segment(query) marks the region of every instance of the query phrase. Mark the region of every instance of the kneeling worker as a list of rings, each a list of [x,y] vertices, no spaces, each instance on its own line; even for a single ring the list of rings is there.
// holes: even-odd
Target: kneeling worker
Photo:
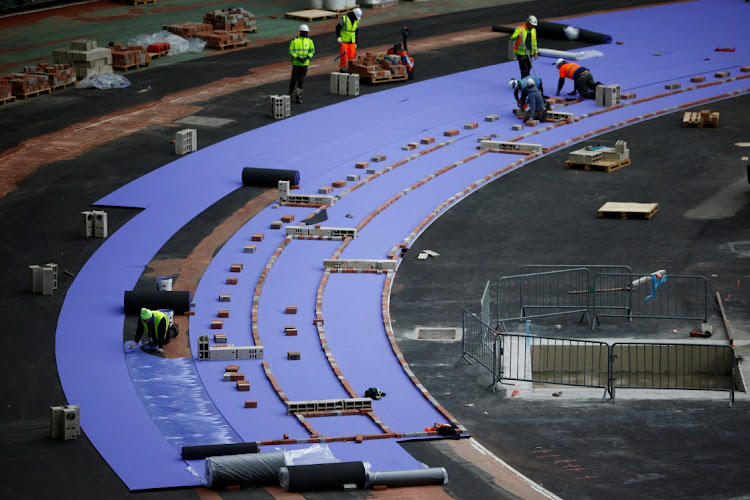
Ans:
[[[536,86],[535,81],[531,78],[526,79],[526,89],[529,107],[528,115],[525,117],[525,121],[533,119],[534,120],[545,121],[547,117],[547,113],[545,107],[545,102],[541,92]]]
[[[559,70],[559,80],[556,95],[559,96],[564,84],[566,77],[574,81],[575,90],[567,95],[572,95],[579,94],[581,98],[591,99],[595,99],[596,93],[596,87],[602,83],[596,82],[588,69],[572,62],[568,62],[561,58],[556,61],[556,65]]]
[[[179,327],[175,324],[170,324],[169,317],[161,311],[142,308],[136,330],[135,340],[129,347],[136,347],[145,332],[148,338],[148,343],[151,345],[158,344],[158,352],[163,353],[163,346],[179,335]]]
[[[549,109],[550,105],[546,102],[547,96],[544,95],[543,82],[538,76],[529,76],[519,80],[512,78],[509,82],[510,88],[514,90],[514,96],[520,109],[524,110],[526,107],[528,92],[528,88],[527,83],[529,80],[533,81],[536,87],[541,92],[542,97],[545,101],[545,107]]]

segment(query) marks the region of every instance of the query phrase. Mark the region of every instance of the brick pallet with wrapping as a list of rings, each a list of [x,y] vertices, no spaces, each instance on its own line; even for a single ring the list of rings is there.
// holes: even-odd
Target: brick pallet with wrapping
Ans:
[[[213,11],[213,13],[206,13],[203,22],[212,26],[214,30],[220,30],[232,32],[257,32],[256,18],[252,13],[241,8],[230,8],[226,9],[218,9]]]

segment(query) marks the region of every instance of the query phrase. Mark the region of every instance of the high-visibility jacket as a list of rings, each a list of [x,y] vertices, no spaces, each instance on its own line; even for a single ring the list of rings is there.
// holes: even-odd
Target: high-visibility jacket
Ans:
[[[574,81],[580,77],[584,73],[588,71],[587,68],[583,67],[576,63],[570,62],[566,62],[560,66],[559,71],[559,75],[560,79],[568,78]]]
[[[152,310],[154,317],[153,330],[149,328],[151,326],[148,322],[141,320],[145,333],[152,339],[161,344],[166,336],[166,332],[170,325],[168,316],[164,313],[158,310]],[[161,330],[163,333],[163,337],[159,339],[160,327],[163,321],[164,326]]]
[[[511,40],[515,41],[514,48],[514,53],[517,55],[525,55],[534,56],[538,55],[538,50],[536,33],[536,29],[527,30],[525,24],[517,27],[511,37]],[[530,33],[531,39],[531,51],[529,52],[526,45],[526,40]]]
[[[308,66],[310,60],[313,56],[315,51],[314,42],[309,38],[300,36],[290,41],[289,52],[292,57],[292,64],[298,66]],[[298,58],[307,58],[304,62],[299,61]]]
[[[343,16],[339,23],[341,25],[340,34],[343,43],[357,43],[356,38],[356,32],[358,28],[359,21],[357,18],[353,21],[351,20],[349,14]]]

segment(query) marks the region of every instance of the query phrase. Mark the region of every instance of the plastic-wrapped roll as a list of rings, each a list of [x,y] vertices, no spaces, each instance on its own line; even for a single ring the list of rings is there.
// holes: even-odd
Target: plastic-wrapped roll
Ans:
[[[208,486],[215,489],[225,488],[229,486],[237,485],[241,487],[256,486],[268,486],[278,484],[279,471],[285,464],[284,452],[272,452],[268,453],[258,453],[208,457],[206,461],[206,473],[208,480]]]
[[[242,172],[242,183],[246,186],[277,187],[279,181],[289,181],[291,185],[299,185],[300,181],[300,172],[295,170],[273,169],[245,167]]]
[[[124,310],[126,314],[138,314],[142,308],[153,309],[169,309],[173,310],[175,314],[182,314],[190,309],[190,293],[187,291],[125,291],[124,298]]]
[[[416,486],[441,485],[448,482],[448,476],[445,468],[441,467],[437,468],[429,468],[409,470],[394,471],[372,472],[368,473],[368,478],[367,487],[369,488],[380,485],[384,485],[388,487],[403,487]]]
[[[188,446],[182,447],[181,457],[185,460],[192,460],[201,459],[213,456],[221,456],[243,454],[253,454],[258,452],[258,446],[254,441],[249,443],[238,443],[211,445]]]
[[[573,27],[569,25],[542,21],[538,21],[538,25],[536,29],[538,37],[567,40],[578,40],[584,42],[596,44],[608,44],[612,42],[612,37],[608,35]],[[517,28],[494,25],[491,31],[512,34]],[[577,37],[572,35],[577,33]]]
[[[280,468],[278,476],[278,483],[287,491],[299,492],[303,491],[342,490],[346,484],[354,484],[360,489],[365,487],[367,479],[367,470],[364,462],[340,462],[322,464],[289,466]]]

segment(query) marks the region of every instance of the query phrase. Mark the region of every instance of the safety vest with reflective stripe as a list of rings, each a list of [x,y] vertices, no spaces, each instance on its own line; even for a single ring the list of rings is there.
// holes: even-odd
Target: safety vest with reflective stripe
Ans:
[[[313,41],[307,37],[297,37],[290,42],[289,52],[293,59],[292,60],[293,65],[302,66],[309,66],[309,60],[313,57],[315,49]],[[296,58],[308,58],[305,62],[301,62]]]
[[[155,340],[159,340],[158,336],[159,334],[159,325],[162,321],[166,321],[165,334],[169,326],[169,321],[168,316],[160,311],[156,310],[151,310],[154,315],[154,334]],[[149,324],[145,321],[141,320],[146,335],[150,337],[149,332]]]
[[[536,28],[529,31],[526,28],[526,24],[517,27],[510,39],[515,40],[514,49],[514,53],[518,55],[528,55],[532,56],[538,54],[537,40],[536,33]],[[528,53],[526,45],[526,36],[530,33],[531,37],[531,52]]]
[[[568,62],[561,65],[559,69],[559,74],[560,78],[568,78],[575,81],[575,72],[582,67],[576,63]]]
[[[340,35],[342,42],[347,43],[356,43],[356,31],[358,27],[359,21],[357,18],[353,23],[347,14],[342,17],[342,27],[340,31]]]

